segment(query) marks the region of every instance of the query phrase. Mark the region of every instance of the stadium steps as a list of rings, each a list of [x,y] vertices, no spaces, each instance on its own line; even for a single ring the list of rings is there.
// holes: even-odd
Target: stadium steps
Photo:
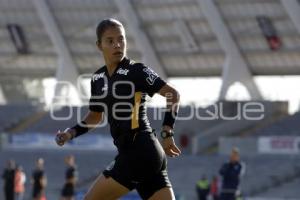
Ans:
[[[280,113],[278,114],[274,114],[274,116],[259,123],[257,123],[257,125],[252,128],[249,129],[245,131],[243,131],[233,136],[247,137],[252,135],[251,134],[257,131],[258,130],[268,127],[277,122],[283,119],[288,116],[290,116],[286,113]]]
[[[34,124],[47,114],[47,112],[45,111],[39,111],[39,112],[32,114],[32,115],[25,118],[18,123],[14,126],[6,130],[8,132],[13,133],[25,131],[24,130]]]
[[[254,126],[246,127],[246,128],[236,132],[234,132],[229,136],[244,137],[251,136],[251,134],[260,129],[267,127],[288,116],[287,114],[279,114],[269,118],[265,119],[258,123],[255,123]],[[202,151],[204,152],[201,153],[212,154],[217,153],[218,149],[218,141],[217,141],[209,147]]]
[[[199,152],[202,153],[214,153],[217,148],[218,144],[218,138],[225,135],[228,136],[234,135],[234,134],[239,132],[244,131],[255,125],[255,122],[248,121],[244,120],[243,120],[241,121],[240,121],[238,126],[236,126],[237,122],[236,121],[232,121],[224,122],[206,131],[203,138],[198,140],[203,142],[204,143],[200,146],[199,144]]]
[[[28,104],[9,104],[5,105],[0,105],[0,131],[6,131],[17,124],[19,124],[20,121],[29,116],[33,114],[32,113],[36,112],[37,108],[38,107]]]
[[[208,130],[208,135],[217,134],[219,134],[216,132],[222,132],[222,135],[231,136],[236,136],[245,137],[255,132],[255,130],[261,129],[261,128],[270,126],[272,124],[288,116],[288,114],[285,103],[283,102],[276,102],[278,103],[274,103],[273,108],[269,105],[265,104],[267,108],[266,112],[266,116],[261,120],[259,122],[255,121],[239,120],[238,122],[237,120],[233,121],[226,121],[218,125],[222,128],[214,127],[213,126],[212,130]],[[218,137],[216,136],[217,139],[213,141],[208,145],[200,151],[201,153],[212,154],[217,152],[218,150]],[[235,122],[239,124],[239,126],[234,127]],[[226,127],[227,126],[227,128],[223,128],[221,127]],[[229,126],[227,125],[226,124],[226,123],[230,125]],[[216,129],[216,131],[213,130]]]
[[[294,169],[288,172],[287,172],[283,175],[274,175],[270,176],[271,182],[270,184],[266,184],[260,185],[260,187],[259,188],[255,188],[248,193],[252,196],[258,196],[262,194],[272,190],[273,191],[292,183],[298,179],[300,179],[300,166],[294,166]]]
[[[299,184],[300,186],[300,178],[296,178],[298,179],[294,179],[292,182],[286,183],[284,184],[279,187],[272,188],[261,194],[260,193],[260,197],[265,198],[270,198],[275,196],[278,198],[287,199],[291,199],[296,197],[300,197]]]
[[[240,127],[242,128],[238,130],[231,133],[226,136],[228,136],[232,137],[233,136],[238,136],[243,137],[241,133],[248,132],[248,130],[251,130],[255,128],[255,127],[252,126],[256,126],[257,123],[255,123],[251,125],[247,125],[244,127]],[[218,152],[218,140],[215,141],[209,146],[201,151],[201,153],[210,154],[214,154]],[[264,123],[266,122],[262,122],[260,123]]]

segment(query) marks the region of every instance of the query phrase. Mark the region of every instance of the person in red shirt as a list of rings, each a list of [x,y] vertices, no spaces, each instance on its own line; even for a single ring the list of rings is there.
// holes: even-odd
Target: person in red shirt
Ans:
[[[25,187],[24,185],[26,181],[26,176],[23,170],[22,166],[19,165],[16,170],[15,174],[14,185],[14,189],[16,200],[23,200],[24,197]]]
[[[214,176],[212,181],[210,185],[210,195],[212,196],[213,200],[219,200],[219,181],[217,176]]]

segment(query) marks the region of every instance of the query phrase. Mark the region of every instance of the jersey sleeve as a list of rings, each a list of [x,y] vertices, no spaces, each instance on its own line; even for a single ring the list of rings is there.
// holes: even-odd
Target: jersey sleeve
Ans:
[[[229,167],[227,163],[224,163],[220,169],[219,172],[220,175],[223,176],[227,173],[228,169],[228,167]]]
[[[91,96],[89,102],[89,110],[95,112],[104,112],[104,107],[102,103],[101,104],[101,99],[99,97],[96,92],[96,86],[94,81],[92,79],[91,82]]]
[[[151,97],[161,89],[167,83],[162,79],[160,78],[158,74],[149,67],[145,66],[146,65],[138,64],[140,65],[136,66],[136,75],[135,77],[137,89],[148,94]]]
[[[240,177],[243,177],[246,173],[246,164],[247,163],[241,162],[241,168]]]

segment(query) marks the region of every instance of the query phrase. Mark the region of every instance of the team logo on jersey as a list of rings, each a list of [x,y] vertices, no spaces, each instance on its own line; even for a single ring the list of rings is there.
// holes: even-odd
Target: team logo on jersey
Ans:
[[[102,91],[104,91],[108,90],[108,85],[106,84],[102,87]]]
[[[92,80],[93,82],[99,80],[97,79],[103,78],[105,73],[103,72],[99,74],[95,74],[92,76]]]
[[[129,70],[127,69],[120,68],[117,72],[117,74],[126,75],[128,74]]]
[[[149,83],[147,84],[153,85],[155,81],[158,77],[158,74],[154,72],[154,71],[149,68],[144,68],[143,70],[146,74],[147,72],[148,78],[147,76],[146,81]]]

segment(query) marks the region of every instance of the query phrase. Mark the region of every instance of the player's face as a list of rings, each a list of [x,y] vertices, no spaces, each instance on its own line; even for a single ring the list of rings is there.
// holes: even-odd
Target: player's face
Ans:
[[[239,153],[235,152],[232,152],[230,158],[231,161],[234,162],[238,162],[240,159]]]
[[[36,164],[38,168],[43,168],[44,166],[44,160],[41,158],[38,159]]]
[[[98,44],[99,49],[101,50],[104,57],[106,63],[118,63],[123,59],[126,54],[126,43],[125,32],[123,28],[121,27],[111,27],[104,31],[101,40]]]
[[[66,159],[66,163],[69,165],[74,165],[75,163],[75,158],[72,156],[71,156]]]

